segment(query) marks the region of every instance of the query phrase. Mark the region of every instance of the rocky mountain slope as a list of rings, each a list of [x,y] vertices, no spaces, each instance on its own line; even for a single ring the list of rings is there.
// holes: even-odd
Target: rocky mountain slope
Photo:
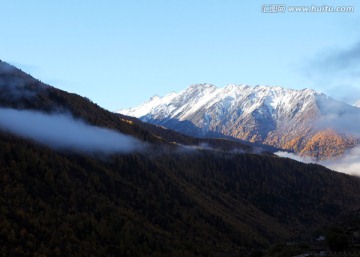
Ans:
[[[228,136],[252,142],[257,142],[291,150],[304,155],[308,155],[323,159],[340,155],[350,148],[359,143],[359,136],[339,126],[343,119],[353,116],[360,117],[360,109],[335,100],[323,94],[310,89],[298,90],[285,89],[280,87],[236,85],[229,85],[223,88],[218,88],[210,84],[192,85],[179,93],[171,93],[163,97],[154,96],[147,102],[137,107],[118,111],[120,113],[140,118],[143,121],[164,126],[194,136]]]

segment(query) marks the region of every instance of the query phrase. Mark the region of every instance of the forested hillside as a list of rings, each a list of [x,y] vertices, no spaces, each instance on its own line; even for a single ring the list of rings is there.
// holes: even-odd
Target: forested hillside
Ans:
[[[201,255],[208,256],[221,252],[234,253],[254,247],[264,247],[277,240],[294,238],[314,226],[326,223],[338,216],[357,207],[360,201],[358,180],[346,175],[335,173],[318,166],[301,164],[290,160],[249,154],[222,154],[206,151],[195,153],[166,153],[155,157],[138,154],[111,156],[106,161],[83,155],[57,152],[2,133],[1,140],[1,231],[0,237],[3,256],[27,256],[34,253],[45,256],[118,256],[127,253],[131,256],[143,256],[147,254],[154,256],[191,256]]]

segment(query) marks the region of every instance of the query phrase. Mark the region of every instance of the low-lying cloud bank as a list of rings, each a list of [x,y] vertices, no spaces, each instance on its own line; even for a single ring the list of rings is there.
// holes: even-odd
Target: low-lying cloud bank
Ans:
[[[63,114],[46,114],[41,112],[25,110],[18,110],[6,108],[0,108],[0,129],[22,137],[31,139],[54,149],[79,151],[89,153],[95,153],[99,152],[107,154],[116,153],[128,153],[138,151],[142,151],[146,148],[146,144],[135,138],[109,129],[90,125],[80,120],[74,119],[72,116]],[[293,153],[280,151],[275,153],[277,156],[289,158],[306,163],[316,163],[327,167],[333,170],[353,175],[360,176],[360,146],[352,149],[339,160],[329,161],[317,161],[313,158],[300,156]],[[191,151],[202,149],[209,149],[209,145],[203,144],[197,147],[191,146],[185,146],[184,149]]]
[[[82,121],[74,119],[71,115],[53,114],[51,115],[34,111],[9,109],[7,108],[0,108],[0,128],[4,130],[22,137],[29,138],[54,149],[66,149],[91,153],[99,152],[107,154],[114,153],[128,153],[136,151],[141,151],[146,145],[142,142],[132,137],[109,129],[89,125]]]
[[[316,162],[313,158],[305,156],[300,156],[293,153],[283,151],[279,151],[274,153],[275,154],[280,157],[293,159],[294,160],[305,163],[309,164],[310,163],[316,163]]]
[[[297,155],[293,153],[285,152],[281,151],[274,153],[279,156],[293,159],[305,163],[316,163],[326,167],[333,170],[351,175],[358,176],[360,177],[360,145],[348,151],[342,158],[337,160],[317,161],[310,157],[305,157]]]
[[[320,163],[320,164],[325,166],[331,169],[345,173],[352,175],[360,176],[360,146],[359,146],[352,149],[347,153],[346,153],[342,159],[334,161],[324,161]]]

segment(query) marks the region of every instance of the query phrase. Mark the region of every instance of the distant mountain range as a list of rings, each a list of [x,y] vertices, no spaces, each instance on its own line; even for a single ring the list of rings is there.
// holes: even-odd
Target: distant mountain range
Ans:
[[[139,118],[143,121],[162,126],[193,136],[208,137],[219,137],[226,136],[253,142],[265,144],[294,151],[303,155],[307,155],[322,159],[330,158],[341,155],[348,149],[358,144],[360,137],[346,128],[344,128],[339,124],[346,123],[343,119],[352,119],[349,117],[360,117],[360,109],[335,100],[323,94],[310,89],[296,90],[267,86],[229,85],[223,88],[208,84],[196,84],[178,93],[171,93],[163,97],[155,96],[145,103],[137,107],[119,110],[118,113]]]

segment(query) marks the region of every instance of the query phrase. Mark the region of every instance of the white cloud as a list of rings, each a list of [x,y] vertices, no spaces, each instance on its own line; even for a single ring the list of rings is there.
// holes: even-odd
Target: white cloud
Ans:
[[[278,151],[278,152],[273,153],[280,157],[293,159],[294,160],[305,163],[316,163],[316,160],[313,158],[306,156],[300,156],[293,153],[282,151]]]
[[[332,161],[324,161],[319,164],[323,165],[334,170],[352,175],[360,176],[360,146],[359,146],[352,149],[347,153],[344,156],[344,157],[338,160]]]
[[[138,140],[130,136],[108,129],[89,125],[68,115],[60,114],[53,114],[51,115],[39,112],[24,110],[20,110],[0,108],[0,126],[3,130],[8,131],[19,136],[32,139],[38,142],[49,146],[55,149],[67,149],[84,152],[121,153],[127,153],[142,150],[145,144]]]
[[[335,160],[317,161],[313,158],[306,156],[300,156],[293,153],[286,152],[280,151],[276,152],[275,154],[281,157],[294,159],[294,160],[305,163],[316,163],[326,167],[332,170],[356,176],[360,176],[360,145],[348,151],[342,158]]]
[[[303,74],[308,81],[307,83],[317,89],[337,99],[345,102],[351,104],[360,99],[360,40],[346,47],[335,47],[331,49],[326,49],[307,62],[303,70]]]

